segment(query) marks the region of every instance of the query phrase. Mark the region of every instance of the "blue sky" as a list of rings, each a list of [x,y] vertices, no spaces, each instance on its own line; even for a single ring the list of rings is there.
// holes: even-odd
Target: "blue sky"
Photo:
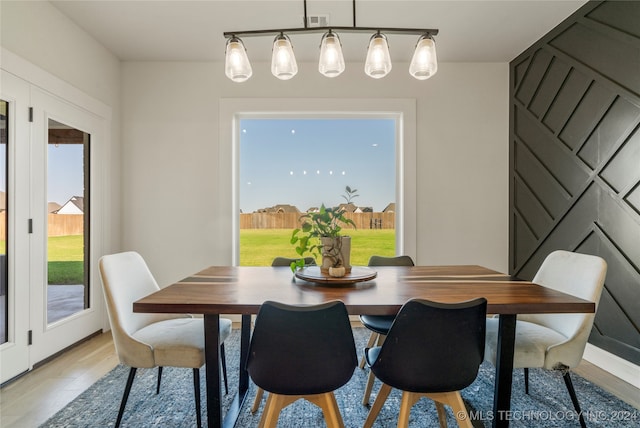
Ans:
[[[292,204],[302,211],[322,203],[328,206],[333,206],[346,201],[341,197],[347,185],[358,190],[358,197],[352,200],[356,205],[373,207],[374,211],[380,211],[395,199],[395,119],[242,119],[240,123],[240,175],[239,179],[240,209],[246,213],[279,204]]]
[[[51,143],[48,147],[48,165],[47,202],[56,202],[62,205],[66,202],[73,196],[83,196],[84,183],[83,182],[83,145],[79,144],[61,144],[57,147]],[[0,148],[0,191],[6,191],[6,162],[5,147]]]
[[[47,195],[48,202],[56,202],[62,205],[66,202],[73,196],[83,196],[84,192],[83,171],[83,150],[84,148],[82,144],[61,144],[57,146],[50,144],[48,146],[48,182]]]

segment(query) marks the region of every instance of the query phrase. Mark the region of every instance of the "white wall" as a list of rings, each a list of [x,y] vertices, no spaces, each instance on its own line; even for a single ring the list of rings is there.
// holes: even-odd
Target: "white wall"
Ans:
[[[268,64],[254,64],[254,77],[241,85],[224,78],[222,63],[123,62],[122,83],[123,182],[127,183],[123,191],[123,248],[139,250],[148,261],[160,284],[167,284],[208,265],[225,263],[232,243],[222,241],[215,236],[220,225],[217,218],[218,157],[219,145],[230,143],[219,141],[219,101],[223,98],[415,98],[417,106],[417,145],[418,181],[417,190],[418,246],[416,259],[419,264],[478,263],[506,272],[508,259],[508,64],[441,64],[437,75],[426,81],[417,81],[408,75],[406,64],[394,64],[394,72],[379,81],[364,76],[361,64],[348,64],[344,74],[334,79],[323,78],[316,70],[316,64],[301,64],[298,76],[284,83],[271,76]]]
[[[117,250],[120,245],[120,168],[120,60],[61,13],[47,1],[0,1],[0,42],[3,48],[54,76],[77,90],[77,94],[87,95],[111,109],[111,122],[109,147],[103,151],[104,157],[102,166],[106,168],[106,176],[109,182],[104,186],[108,194],[101,196],[108,213],[102,213],[108,221],[105,225],[103,246],[106,252]],[[43,80],[34,83],[31,76],[19,76],[35,84],[42,84]],[[43,88],[58,95],[54,87],[50,86]],[[0,57],[0,65],[6,64],[10,59]]]
[[[2,46],[110,106],[114,108],[118,105],[120,78],[120,62],[115,56],[60,12],[48,2],[42,1],[0,1],[1,42]]]

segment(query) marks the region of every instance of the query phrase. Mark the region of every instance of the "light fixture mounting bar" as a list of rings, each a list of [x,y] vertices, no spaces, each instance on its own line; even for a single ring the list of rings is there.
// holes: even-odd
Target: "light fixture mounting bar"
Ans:
[[[296,28],[280,29],[258,30],[234,31],[223,32],[224,38],[235,37],[245,37],[260,36],[270,34],[276,35],[282,33],[323,33],[329,31],[348,33],[356,33],[361,32],[374,33],[381,32],[381,33],[405,35],[426,35],[437,36],[439,29],[398,28],[377,27],[333,26],[326,26],[324,27],[316,27]]]

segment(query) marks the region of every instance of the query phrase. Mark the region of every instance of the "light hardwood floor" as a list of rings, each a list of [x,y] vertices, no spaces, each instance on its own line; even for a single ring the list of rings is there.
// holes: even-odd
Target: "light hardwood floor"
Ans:
[[[0,389],[0,428],[26,428],[37,427],[65,406],[81,393],[116,366],[118,362],[110,331],[96,336],[76,346],[54,359],[35,369]]]
[[[118,364],[110,332],[99,335],[69,350],[56,358],[0,389],[0,428],[36,428]],[[640,390],[588,362],[583,361],[575,372],[635,407],[640,409]]]

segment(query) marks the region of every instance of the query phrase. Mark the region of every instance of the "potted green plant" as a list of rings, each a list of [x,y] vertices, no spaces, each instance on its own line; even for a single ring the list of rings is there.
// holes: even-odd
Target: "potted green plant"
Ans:
[[[294,229],[290,242],[296,246],[295,250],[301,258],[290,266],[294,272],[297,268],[305,266],[303,258],[306,253],[310,253],[315,257],[322,256],[321,271],[336,276],[343,276],[351,271],[350,259],[351,237],[341,235],[344,226],[357,227],[351,219],[345,217],[346,208],[342,206],[328,208],[323,203],[317,212],[307,212],[300,217],[302,227]],[[354,197],[357,190],[352,190],[348,185],[346,189],[347,195],[343,197],[349,202]]]

